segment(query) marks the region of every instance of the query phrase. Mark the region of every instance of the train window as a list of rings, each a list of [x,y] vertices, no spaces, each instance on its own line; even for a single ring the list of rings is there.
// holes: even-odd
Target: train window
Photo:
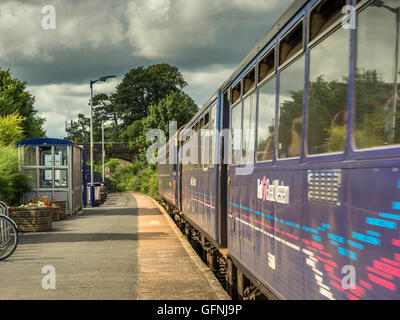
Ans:
[[[304,55],[282,71],[280,72],[279,103],[278,141],[278,158],[282,159],[289,158],[300,157],[302,148],[303,114],[304,78],[305,66],[305,60]]]
[[[209,141],[210,145],[209,149],[210,157],[210,167],[214,167],[215,163],[215,154],[217,137],[216,133],[217,125],[217,107],[218,106],[214,105],[211,110],[210,115],[210,137]]]
[[[202,129],[200,142],[200,146],[199,151],[201,152],[200,157],[201,161],[200,166],[204,169],[208,168],[209,161],[208,156],[209,158],[209,142],[208,137],[210,124],[209,121],[209,112],[207,112],[203,119],[204,119],[204,126]]]
[[[241,155],[241,125],[242,109],[242,105],[240,104],[236,104],[233,108],[232,106],[231,115],[231,123],[232,145],[232,164],[238,164],[240,163]]]
[[[242,153],[245,163],[252,163],[254,160],[255,131],[256,111],[256,93],[254,92],[246,97],[243,102],[243,120],[242,143]]]
[[[241,95],[241,86],[242,82],[240,80],[239,82],[234,88],[233,86],[232,93],[232,100],[231,98],[232,104],[235,104],[239,99],[240,101]]]
[[[347,95],[350,47],[349,46],[349,31],[343,28],[339,29],[310,50],[309,98],[307,134],[307,152],[311,155],[344,151],[347,129],[346,123],[347,117]]]
[[[268,75],[272,74],[275,70],[275,47],[267,53],[266,56],[261,59],[259,63],[258,72],[258,82],[260,82],[265,79],[266,79]]]
[[[204,116],[200,121],[199,123],[198,130],[201,130],[204,126],[204,119],[205,121]]]
[[[398,0],[383,0],[374,2],[359,13],[357,17],[357,33],[356,92],[354,138],[356,148],[361,149],[400,144],[400,115],[398,111],[400,107],[399,84],[399,71],[400,54],[399,45],[400,37],[397,26],[400,8]]]
[[[346,4],[348,0],[322,0],[312,11],[310,17],[310,41],[311,41],[321,34],[331,26],[337,20],[342,17],[342,9]]]
[[[208,128],[209,124],[209,112],[205,115],[204,120],[204,127],[207,128]]]
[[[275,78],[259,88],[258,118],[257,131],[257,161],[265,161],[273,159],[274,149],[275,116],[276,96],[276,83]]]
[[[254,68],[244,77],[243,84],[243,95],[247,94],[249,92],[254,88],[255,88],[255,81],[256,83],[255,77],[256,73],[255,72],[255,68]]]
[[[280,41],[279,50],[279,65],[281,65],[303,49],[303,21],[301,21]]]

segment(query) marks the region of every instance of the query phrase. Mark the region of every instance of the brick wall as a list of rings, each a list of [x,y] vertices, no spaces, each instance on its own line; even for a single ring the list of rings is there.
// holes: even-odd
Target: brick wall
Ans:
[[[9,213],[10,213],[10,217],[17,225],[19,232],[35,232],[50,231],[52,228],[53,215],[54,209],[51,207],[44,207],[42,208],[10,208]]]
[[[66,206],[67,204],[65,200],[53,200],[52,203],[58,207],[60,207],[60,211],[59,218],[58,220],[62,220],[66,218],[67,217],[66,210]]]

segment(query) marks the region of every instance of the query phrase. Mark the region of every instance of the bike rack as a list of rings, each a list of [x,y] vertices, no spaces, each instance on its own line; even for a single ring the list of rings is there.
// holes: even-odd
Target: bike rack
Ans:
[[[8,231],[10,230],[6,230],[3,220],[3,218],[0,222],[0,246],[4,244],[7,240],[8,235],[9,237]],[[0,214],[4,215],[8,217],[9,215],[9,210],[7,204],[2,201],[0,201]]]
[[[5,202],[1,201],[0,202],[0,214],[2,214],[8,216],[9,216],[9,208]]]

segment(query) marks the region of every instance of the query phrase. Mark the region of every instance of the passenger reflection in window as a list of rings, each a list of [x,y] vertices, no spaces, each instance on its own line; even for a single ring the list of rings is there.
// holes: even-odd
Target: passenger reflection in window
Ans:
[[[370,6],[359,12],[357,16],[357,30],[356,85],[355,128],[354,137],[356,148],[361,149],[400,144],[400,118],[398,110],[399,106],[398,82],[399,76],[399,39],[398,28],[400,13],[399,1],[395,0],[374,1]]]

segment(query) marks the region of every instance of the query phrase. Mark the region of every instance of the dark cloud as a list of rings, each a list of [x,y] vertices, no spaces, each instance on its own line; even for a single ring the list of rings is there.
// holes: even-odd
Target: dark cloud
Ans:
[[[205,102],[228,76],[289,5],[292,0],[253,0],[249,1],[231,0],[123,0],[116,1],[96,0],[69,1],[53,0],[51,4],[56,8],[56,30],[43,30],[41,24],[42,17],[41,8],[48,3],[41,1],[5,1],[0,2],[0,19],[2,23],[0,34],[0,68],[11,68],[13,75],[27,82],[37,98],[37,107],[44,115],[57,114],[57,110],[69,110],[47,124],[48,134],[58,136],[63,134],[63,124],[67,119],[74,118],[79,111],[87,113],[88,81],[104,74],[116,74],[120,81],[126,72],[140,65],[146,66],[155,63],[169,63],[180,68],[189,84],[187,91],[199,105]],[[113,87],[107,86],[107,90],[112,91]]]

